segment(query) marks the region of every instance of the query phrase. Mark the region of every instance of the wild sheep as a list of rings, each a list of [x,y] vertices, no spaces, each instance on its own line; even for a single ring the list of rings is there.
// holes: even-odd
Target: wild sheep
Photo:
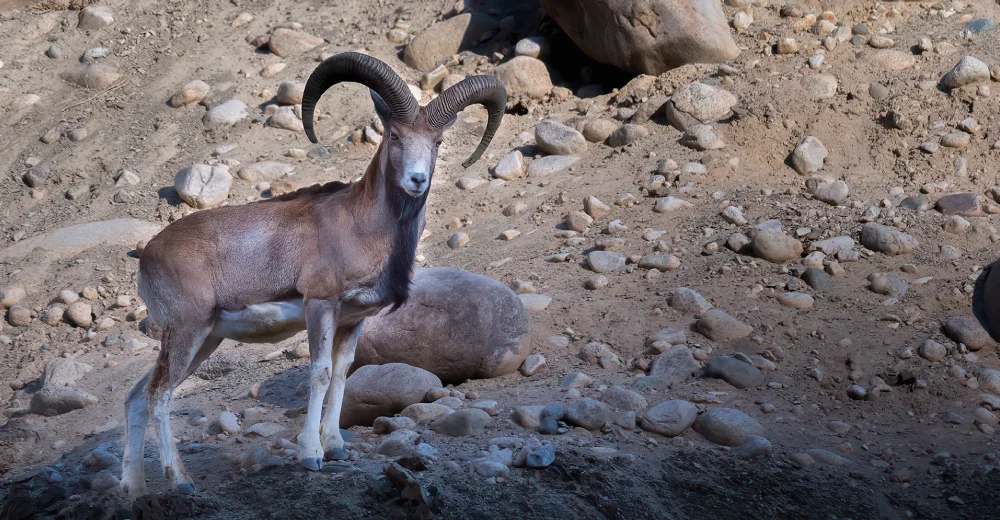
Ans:
[[[305,426],[298,438],[300,463],[309,470],[321,470],[323,458],[346,459],[339,424],[345,381],[364,320],[390,304],[397,307],[407,300],[416,247],[424,225],[424,208],[443,132],[452,125],[458,112],[472,104],[484,104],[489,116],[483,138],[465,166],[478,160],[497,131],[506,108],[505,87],[495,77],[473,76],[453,86],[422,108],[401,79],[384,62],[360,53],[344,53],[328,58],[313,71],[305,87],[302,110],[304,128],[311,142],[317,143],[312,116],[320,96],[334,84],[351,81],[368,86],[386,135],[361,180],[352,184],[334,182],[256,203],[201,211],[174,222],[149,241],[140,258],[138,290],[148,309],[149,328],[159,330],[162,346],[156,364],[127,395],[125,441],[121,487],[131,500],[146,493],[143,465],[144,435],[151,414],[158,434],[161,462],[169,486],[182,494],[195,492],[172,441],[169,413],[172,392],[227,338],[243,342],[276,342],[307,329],[310,352],[310,393]],[[328,406],[320,422],[325,398]]]

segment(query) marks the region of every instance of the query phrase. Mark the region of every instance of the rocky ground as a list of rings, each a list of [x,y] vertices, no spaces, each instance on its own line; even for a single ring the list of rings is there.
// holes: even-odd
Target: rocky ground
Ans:
[[[1000,379],[996,345],[971,316],[971,295],[977,274],[998,256],[1000,191],[1000,50],[995,46],[1000,8],[995,2],[730,2],[723,7],[742,54],[726,65],[687,65],[659,76],[628,76],[586,59],[533,2],[349,1],[273,5],[264,1],[154,2],[30,2],[0,0],[0,230],[0,302],[7,312],[0,328],[0,399],[6,404],[0,428],[0,518],[258,518],[344,517],[349,518],[552,518],[980,518],[998,513],[997,443]],[[301,84],[323,56],[349,50],[365,51],[389,63],[425,102],[461,76],[496,73],[511,89],[508,114],[486,157],[468,170],[460,167],[485,127],[485,110],[470,107],[446,136],[431,192],[418,265],[458,267],[502,281],[518,293],[532,314],[532,354],[518,372],[433,390],[396,418],[349,429],[351,460],[309,474],[295,464],[295,436],[303,424],[304,334],[278,345],[224,344],[175,397],[173,428],[185,463],[200,491],[195,498],[153,494],[130,506],[118,490],[124,395],[157,357],[158,342],[138,331],[145,310],[136,293],[137,246],[163,226],[201,207],[252,202],[317,182],[350,181],[362,173],[382,136],[366,92],[356,84],[337,87],[323,96],[317,125],[322,146],[310,145],[300,127]],[[164,491],[155,445],[146,445],[150,491]]]

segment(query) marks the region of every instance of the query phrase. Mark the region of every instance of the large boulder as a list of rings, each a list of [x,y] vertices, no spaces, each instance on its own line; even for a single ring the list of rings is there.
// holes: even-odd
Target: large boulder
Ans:
[[[435,67],[438,61],[466,49],[473,47],[491,38],[497,29],[499,24],[496,20],[484,14],[474,13],[464,13],[435,24],[429,27],[414,38],[406,47],[403,54],[403,61],[409,66],[420,71],[428,71]]]
[[[446,383],[456,383],[472,378],[493,378],[516,371],[530,352],[530,317],[517,295],[502,283],[484,276],[454,268],[426,268],[416,270],[407,303],[391,314],[388,308],[366,321],[356,352],[354,367],[392,362],[409,364],[429,371]]]
[[[346,428],[357,425],[371,426],[376,418],[382,416],[390,417],[412,404],[421,402],[428,391],[442,386],[440,379],[423,369],[400,363],[391,363],[383,365],[374,365],[361,367],[350,376],[346,382],[341,420],[341,427]]]
[[[740,51],[733,40],[728,27],[728,21],[718,1],[686,0],[540,0],[541,5],[579,47],[593,59],[636,73],[656,75],[685,64],[726,62],[736,57]]]

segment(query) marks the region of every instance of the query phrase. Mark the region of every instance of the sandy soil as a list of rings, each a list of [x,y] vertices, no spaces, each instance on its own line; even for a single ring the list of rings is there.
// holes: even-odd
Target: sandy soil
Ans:
[[[823,292],[813,292],[814,307],[795,311],[776,302],[799,262],[784,267],[725,249],[727,236],[750,228],[727,223],[719,214],[726,205],[739,204],[748,220],[779,219],[788,233],[807,226],[802,242],[844,234],[858,238],[864,211],[890,197],[893,187],[915,196],[926,183],[946,183],[927,198],[955,192],[975,193],[985,204],[1000,172],[1000,83],[988,83],[990,93],[921,87],[920,81],[938,81],[964,54],[1000,64],[995,32],[963,37],[968,19],[1000,19],[997,3],[802,3],[808,13],[831,8],[846,26],[893,24],[894,49],[910,53],[922,37],[954,45],[954,53],[918,53],[915,67],[888,71],[873,60],[877,49],[847,42],[826,53],[821,72],[839,79],[836,96],[814,101],[800,85],[810,53],[772,55],[764,49],[782,37],[796,37],[804,48],[819,40],[771,7],[754,9],[754,25],[736,39],[743,51],[728,76],[716,66],[687,67],[665,74],[664,86],[697,80],[723,86],[737,96],[736,116],[713,126],[729,146],[717,152],[697,152],[679,145],[680,133],[658,117],[644,125],[650,134],[621,149],[592,143],[571,171],[461,191],[459,177],[489,178],[489,171],[543,116],[566,122],[594,104],[590,117],[614,115],[613,89],[624,85],[621,75],[601,73],[607,93],[591,99],[543,100],[509,113],[486,158],[466,171],[460,166],[483,130],[485,113],[470,108],[446,137],[430,196],[420,265],[459,267],[510,283],[528,280],[554,302],[534,315],[534,349],[548,360],[540,373],[466,382],[455,389],[499,402],[503,411],[483,436],[454,439],[421,430],[440,457],[415,475],[435,499],[439,518],[981,518],[998,514],[997,436],[977,427],[972,416],[981,401],[977,370],[1000,367],[995,344],[969,356],[940,331],[945,318],[970,312],[971,286],[979,269],[997,259],[996,216],[968,217],[974,228],[960,235],[943,231],[941,213],[894,210],[876,221],[900,224],[922,244],[908,255],[863,254]],[[385,33],[402,17],[415,35],[454,9],[451,0],[276,4],[258,1],[110,1],[115,23],[90,33],[76,29],[77,10],[23,8],[27,2],[0,2],[0,171],[0,248],[71,224],[129,217],[165,225],[190,211],[171,188],[181,167],[210,160],[220,145],[236,145],[223,159],[285,161],[296,164],[295,183],[351,180],[364,171],[375,146],[338,139],[319,159],[289,159],[289,148],[312,149],[304,135],[255,123],[282,81],[308,78],[320,53],[362,49],[391,64],[411,84],[424,72],[407,68]],[[26,305],[40,314],[63,288],[105,287],[94,312],[116,320],[111,328],[93,333],[68,325],[0,326],[12,344],[0,346],[0,396],[10,411],[24,408],[48,358],[68,356],[96,367],[76,384],[100,399],[85,409],[54,417],[12,414],[0,426],[0,493],[7,505],[31,502],[49,510],[36,516],[0,509],[0,518],[123,518],[130,507],[116,488],[96,493],[81,460],[101,445],[120,456],[124,394],[154,361],[156,345],[124,317],[139,305],[134,285],[138,262],[132,246],[100,246],[64,259],[40,252],[0,264],[0,284],[26,287]],[[425,513],[384,487],[385,460],[370,449],[381,441],[369,428],[353,428],[359,458],[307,474],[292,461],[256,471],[239,468],[246,454],[258,446],[279,454],[275,438],[217,437],[210,426],[221,411],[259,406],[292,442],[302,423],[305,398],[294,393],[305,372],[304,361],[265,355],[304,342],[304,334],[279,345],[225,344],[175,398],[173,423],[185,463],[200,490],[195,499],[165,494],[141,518],[395,518],[419,518]],[[673,439],[615,427],[604,433],[575,429],[551,439],[559,448],[556,463],[544,470],[513,469],[508,479],[488,481],[467,468],[497,437],[530,435],[508,418],[515,407],[567,400],[558,380],[568,372],[586,372],[596,383],[581,394],[597,398],[605,387],[629,384],[643,373],[634,364],[649,360],[644,338],[664,326],[691,330],[694,319],[667,306],[666,295],[676,287],[690,287],[755,329],[752,336],[727,345],[688,331],[689,344],[715,354],[757,354],[781,346],[785,357],[765,377],[783,388],[738,390],[721,380],[699,379],[646,396],[651,405],[671,397],[739,409],[760,421],[775,450],[767,457],[744,461],[692,431]],[[613,219],[622,220],[626,254],[647,254],[656,245],[641,238],[645,228],[664,230],[682,267],[654,277],[642,269],[610,273],[608,287],[586,291],[584,255]],[[786,160],[796,144],[812,134],[831,151],[821,174],[845,180],[852,191],[849,200],[837,208],[814,199]],[[204,130],[202,105],[171,109],[165,100],[194,78],[250,105],[251,117],[225,130]],[[676,213],[654,213],[641,188],[663,158],[710,165],[674,194],[695,204]],[[362,128],[376,119],[364,89],[353,84],[332,90],[322,100],[321,136]],[[58,79],[87,49],[105,46],[123,78],[106,92],[86,91]],[[469,9],[516,17],[515,32],[496,47],[509,56],[518,37],[545,34],[559,42],[558,28],[530,3],[472,2]],[[640,203],[614,209],[586,232],[583,246],[567,246],[557,233],[564,216],[592,194],[610,205],[622,193],[632,193]],[[300,56],[284,59],[252,48],[245,40],[285,21],[330,42]],[[966,148],[924,153],[917,147],[972,115],[983,127]],[[932,279],[894,303],[868,289],[867,276],[877,272]],[[900,385],[869,400],[850,400],[845,389],[905,369],[927,386]],[[579,89],[581,65],[605,70],[567,49],[565,59],[550,59],[558,85]],[[581,361],[576,354],[590,340],[610,344],[624,363],[607,370]],[[849,464],[799,466],[789,458],[810,449],[830,450],[849,460]],[[902,353],[931,337],[948,347],[948,356],[936,364]],[[85,141],[44,144],[40,136],[59,124],[88,130]],[[52,169],[46,184],[33,190],[21,180],[31,157]],[[239,204],[265,197],[253,183],[236,178],[227,204]],[[124,169],[139,174],[129,202],[116,202],[115,177]],[[455,218],[466,220],[469,246],[449,250],[447,225]],[[889,110],[903,111],[919,124],[909,135],[886,123]],[[155,448],[147,443],[150,490],[164,490]],[[485,57],[453,70],[462,74],[487,73],[494,67]],[[52,485],[37,473],[45,466],[58,468],[65,480]],[[503,217],[502,208],[518,200],[529,208],[519,216]],[[152,346],[134,355],[121,350],[130,337]],[[261,69],[280,60],[288,66],[274,78],[261,77]],[[554,264],[543,259],[554,252],[573,252],[574,261]],[[888,87],[889,96],[878,101],[868,93],[873,82]],[[564,348],[547,339],[569,330],[572,342]],[[243,11],[255,18],[238,29],[229,24]],[[832,420],[852,425],[845,435],[827,427]],[[495,238],[509,228],[522,231],[512,242]],[[134,298],[128,308],[113,307],[117,294]],[[25,93],[41,97],[29,107],[17,105]],[[941,244],[959,249],[957,259],[941,255]],[[44,54],[53,43],[63,52],[58,60]],[[955,173],[959,155],[967,161],[967,173]],[[706,243],[720,244],[716,254],[701,254]],[[264,389],[256,400],[247,391],[257,382]],[[528,158],[540,153],[530,143],[521,147]],[[825,374],[820,382],[809,375],[814,366]],[[911,472],[905,484],[889,478]]]

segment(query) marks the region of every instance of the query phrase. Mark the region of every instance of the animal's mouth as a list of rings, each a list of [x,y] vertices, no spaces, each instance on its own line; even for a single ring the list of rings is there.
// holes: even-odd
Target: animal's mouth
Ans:
[[[416,189],[416,190],[408,188],[404,188],[404,191],[410,196],[416,198],[421,196],[427,191],[424,189]]]

